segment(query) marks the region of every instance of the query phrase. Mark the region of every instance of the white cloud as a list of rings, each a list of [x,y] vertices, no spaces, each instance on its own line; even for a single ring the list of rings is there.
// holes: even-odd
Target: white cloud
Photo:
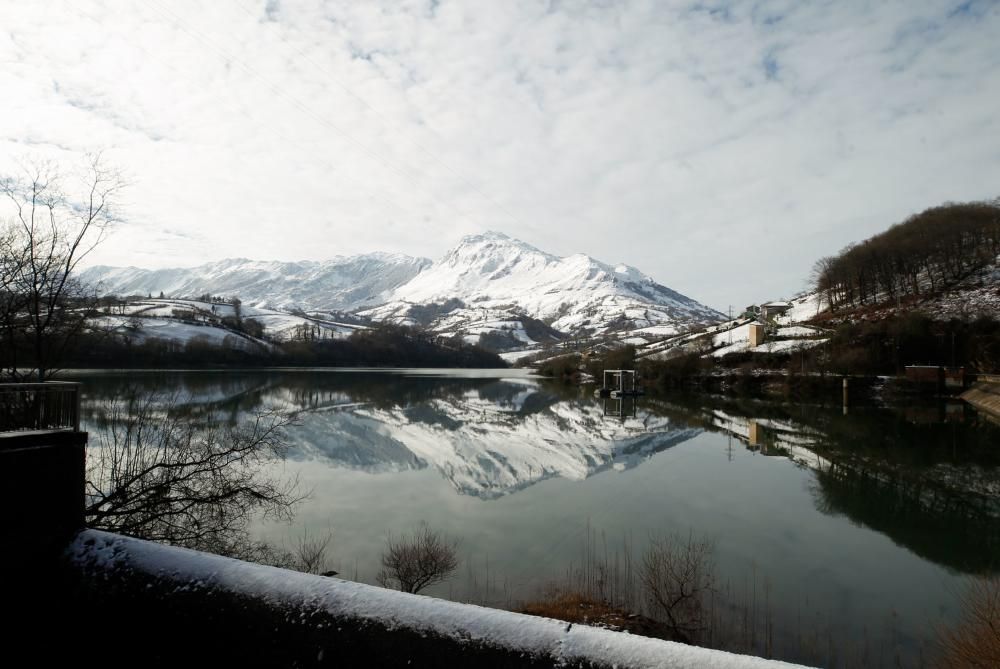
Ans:
[[[436,257],[463,234],[496,228],[557,253],[585,252],[610,262],[628,261],[678,290],[717,307],[786,295],[801,287],[813,261],[929,205],[1000,195],[1000,135],[995,118],[1000,102],[1000,5],[995,2],[636,2],[632,3],[450,2],[321,3],[316,0],[6,2],[0,12],[0,169],[27,153],[76,154],[102,147],[135,182],[128,195],[132,222],[104,244],[93,261],[151,266],[184,265],[230,256],[295,259],[389,249]]]

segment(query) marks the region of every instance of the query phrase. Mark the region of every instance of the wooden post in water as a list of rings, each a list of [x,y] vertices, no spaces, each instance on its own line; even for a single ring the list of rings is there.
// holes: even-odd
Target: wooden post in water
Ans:
[[[843,406],[843,411],[844,415],[847,415],[849,402],[849,377],[845,375],[842,380]]]

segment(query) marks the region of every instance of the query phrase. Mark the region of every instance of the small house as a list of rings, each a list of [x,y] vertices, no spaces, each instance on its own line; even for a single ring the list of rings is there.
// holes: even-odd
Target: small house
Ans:
[[[765,321],[771,320],[788,312],[792,306],[790,302],[780,302],[771,302],[760,305],[761,311],[761,318]]]

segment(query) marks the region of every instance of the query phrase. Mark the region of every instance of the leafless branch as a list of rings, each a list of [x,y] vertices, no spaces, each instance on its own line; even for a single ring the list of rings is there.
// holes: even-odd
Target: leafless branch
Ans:
[[[458,566],[457,542],[434,530],[424,523],[410,536],[403,536],[398,538],[388,537],[386,549],[381,558],[382,568],[376,578],[377,582],[384,587],[392,587],[406,592],[417,593],[429,586],[448,579]]]
[[[678,536],[651,537],[649,546],[644,554],[640,575],[653,615],[669,625],[675,632],[689,639],[709,628],[707,600],[714,586],[714,544],[708,539],[697,539],[691,534],[685,539]]]
[[[175,411],[173,398],[130,393],[111,402],[101,417],[100,443],[88,454],[87,519],[90,526],[167,543],[231,553],[230,547],[245,543],[248,524],[259,515],[290,520],[292,507],[303,498],[295,480],[278,480],[266,470],[269,463],[284,456],[287,449],[282,432],[292,419],[288,414],[262,413],[247,421],[228,428],[198,426]]]
[[[0,198],[6,200],[14,217],[0,226],[0,337],[5,343],[0,372],[15,378],[19,376],[17,353],[21,348],[32,357],[38,380],[44,380],[79,332],[96,297],[76,280],[75,272],[79,264],[103,239],[107,231],[117,219],[116,200],[125,183],[118,173],[104,164],[99,155],[88,156],[86,168],[72,187],[73,193],[68,196],[63,189],[64,175],[51,163],[39,161],[24,165],[20,175],[0,178]]]

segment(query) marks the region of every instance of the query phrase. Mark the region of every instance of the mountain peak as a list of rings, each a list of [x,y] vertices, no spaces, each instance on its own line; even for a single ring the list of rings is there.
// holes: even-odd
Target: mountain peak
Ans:
[[[449,263],[468,263],[485,262],[491,266],[498,262],[502,262],[512,260],[521,255],[536,256],[541,263],[559,260],[556,256],[546,253],[527,243],[501,232],[489,230],[482,233],[467,235],[462,238],[459,243],[447,252],[442,261]]]
[[[462,237],[460,244],[477,243],[485,241],[520,241],[518,240],[512,240],[512,238],[503,232],[488,230],[482,233],[466,235]]]

